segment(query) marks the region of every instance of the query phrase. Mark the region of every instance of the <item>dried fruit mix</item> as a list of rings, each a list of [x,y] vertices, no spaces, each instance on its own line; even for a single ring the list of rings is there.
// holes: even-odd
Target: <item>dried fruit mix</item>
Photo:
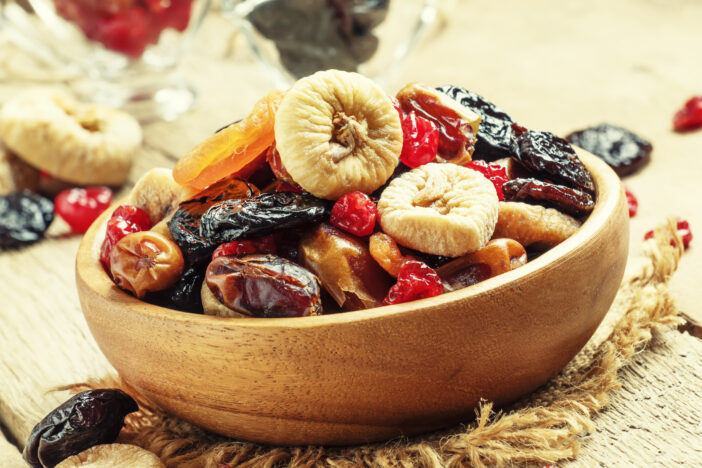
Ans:
[[[108,224],[103,260],[117,285],[139,297],[172,308],[227,317],[297,317],[363,309],[423,299],[471,285],[526,264],[526,247],[550,248],[572,235],[594,207],[594,182],[568,142],[552,134],[519,127],[506,113],[475,93],[456,87],[431,88],[410,83],[392,99],[366,77],[333,69],[300,79],[287,93],[272,93],[260,100],[247,118],[228,125],[184,155],[173,170],[174,185],[184,187],[180,192],[156,173],[134,190],[149,194],[148,180],[167,188],[163,197],[133,196],[156,220],[130,206],[118,209]],[[153,206],[153,198],[162,198],[163,208]]]

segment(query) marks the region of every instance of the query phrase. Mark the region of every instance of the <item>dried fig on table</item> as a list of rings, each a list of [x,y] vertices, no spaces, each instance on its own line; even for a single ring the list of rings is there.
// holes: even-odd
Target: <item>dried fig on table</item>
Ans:
[[[203,289],[207,288],[219,302],[235,313],[226,316],[270,317],[298,317],[321,314],[320,286],[317,278],[303,267],[283,258],[268,254],[255,254],[240,257],[228,256],[219,257],[212,261],[207,269]],[[206,314],[221,315],[222,309],[209,307],[211,300],[202,300]],[[206,290],[202,299],[206,299]]]
[[[594,209],[594,201],[591,195],[585,192],[572,188],[541,181],[534,179],[525,179],[514,179],[503,184],[502,188],[506,201],[522,201],[540,203],[554,207],[567,214],[574,216],[583,216],[588,214]]]
[[[165,468],[165,466],[155,454],[149,451],[134,445],[122,444],[101,444],[92,447],[68,458],[59,463],[55,468]]]
[[[581,224],[579,221],[555,209],[536,205],[532,205],[520,202],[500,202],[498,219],[494,233],[494,237],[507,238],[513,239],[525,247],[532,246],[543,248],[553,247],[568,238],[578,230]]]
[[[365,242],[326,223],[322,223],[302,238],[299,249],[300,263],[317,275],[326,291],[330,294],[337,304],[345,310],[354,310],[379,306],[393,282],[390,278],[373,259]]]
[[[439,131],[438,153],[437,162],[450,162],[461,165],[471,161],[481,120],[481,117],[470,109],[461,105],[442,92],[416,83],[411,83],[398,92],[396,96],[402,108],[405,113],[415,112],[417,116],[421,117],[434,123]]]
[[[138,410],[138,405],[128,394],[116,389],[98,389],[85,391],[74,396],[52,411],[33,428],[23,452],[23,458],[32,468],[42,468],[53,467],[66,458],[79,453],[95,445],[114,442],[122,428],[125,416]]]

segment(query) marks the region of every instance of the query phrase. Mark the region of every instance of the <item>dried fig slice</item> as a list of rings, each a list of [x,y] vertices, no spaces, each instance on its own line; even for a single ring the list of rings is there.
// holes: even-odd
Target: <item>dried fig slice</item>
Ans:
[[[530,178],[517,178],[509,181],[503,184],[502,188],[506,201],[518,201],[533,202],[552,206],[567,214],[575,216],[583,216],[588,214],[594,209],[594,202],[591,195],[582,191],[568,187],[549,183]]]
[[[76,455],[69,457],[57,465],[56,468],[132,468],[136,467],[141,468],[165,468],[165,466],[155,454],[149,451],[134,445],[124,444],[101,444],[92,447]]]
[[[553,208],[548,208],[538,205],[532,205],[520,202],[500,202],[498,220],[493,237],[513,239],[525,247],[530,246],[549,248],[555,246],[575,233],[581,225],[579,221]]]
[[[511,149],[514,157],[528,168],[544,178],[559,181],[569,186],[592,193],[594,192],[594,184],[590,174],[582,163],[569,143],[565,140],[549,132],[527,130],[526,128],[513,124],[512,129]]]

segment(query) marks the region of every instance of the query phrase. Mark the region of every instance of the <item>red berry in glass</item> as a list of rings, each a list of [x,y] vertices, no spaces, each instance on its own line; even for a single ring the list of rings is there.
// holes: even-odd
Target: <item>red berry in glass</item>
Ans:
[[[436,271],[431,268],[423,262],[410,260],[404,263],[399,271],[396,284],[392,286],[383,302],[383,305],[392,305],[440,295],[444,292],[444,287],[442,282]]]
[[[498,164],[491,164],[481,160],[474,160],[466,165],[466,167],[477,171],[481,173],[492,182],[495,187],[499,199],[501,202],[504,198],[503,188],[502,187],[509,179],[505,168]]]
[[[400,159],[404,164],[412,168],[415,168],[433,161],[437,155],[439,139],[439,133],[435,124],[428,120],[418,116],[413,110],[402,119],[403,139],[403,146]]]
[[[122,205],[115,210],[112,215],[107,224],[106,233],[101,249],[101,260],[104,266],[109,270],[110,266],[110,255],[116,243],[125,236],[132,233],[143,231],[150,229],[151,225],[148,214],[143,210],[137,207],[128,205]]]
[[[332,208],[330,219],[331,224],[337,227],[357,236],[368,236],[373,233],[375,227],[377,216],[377,208],[369,196],[361,192],[355,191],[344,195],[337,200]]]
[[[277,254],[277,248],[273,234],[253,239],[243,239],[222,244],[215,249],[212,256],[212,260],[221,256],[250,254],[255,253],[264,253]]]
[[[90,187],[86,188],[74,188],[62,191],[56,197],[54,201],[55,207],[55,213],[65,220],[74,232],[79,233],[84,233],[98,216],[109,207],[113,198],[112,190],[106,187]]]
[[[625,192],[628,204],[629,216],[631,218],[635,216],[637,212],[638,208],[638,201],[634,194],[628,189],[625,189]]]
[[[702,95],[691,97],[685,104],[684,107],[675,114],[673,118],[673,126],[676,131],[680,131],[691,130],[697,128],[702,127]]]

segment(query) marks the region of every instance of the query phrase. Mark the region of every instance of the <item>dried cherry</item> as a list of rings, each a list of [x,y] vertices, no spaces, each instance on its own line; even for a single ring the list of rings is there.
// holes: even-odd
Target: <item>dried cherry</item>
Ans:
[[[265,235],[276,231],[313,223],[329,215],[329,203],[325,200],[319,199],[307,193],[281,192],[261,194],[252,198],[228,200],[213,206],[202,216],[200,227],[200,235],[211,243],[218,244],[235,241],[241,238]]]
[[[57,195],[54,200],[55,208],[55,213],[65,220],[74,232],[79,233],[84,233],[98,216],[109,207],[113,198],[112,190],[107,187],[89,187],[85,188],[74,188],[63,191]]]
[[[130,396],[118,389],[99,389],[85,391],[74,396],[52,411],[39,422],[32,430],[23,452],[23,457],[28,464],[34,468],[53,467],[66,458],[99,444],[111,443],[115,441],[123,425],[125,416],[138,410],[138,405]]]
[[[493,160],[511,156],[511,151],[510,141],[511,137],[511,125],[515,122],[507,113],[481,96],[473,92],[457,86],[446,85],[436,88],[462,105],[477,113],[482,117],[475,145],[475,157],[487,160]]]
[[[36,242],[42,237],[54,218],[54,205],[51,200],[40,195],[26,191],[0,196],[0,248],[14,248]]]
[[[596,126],[573,132],[566,136],[567,141],[588,151],[601,158],[621,176],[633,173],[649,162],[652,149],[651,143],[628,130],[618,126],[604,123]]]
[[[404,164],[411,168],[415,168],[428,163],[436,159],[438,147],[439,135],[436,125],[432,122],[416,115],[415,111],[411,111],[401,120],[403,132],[403,144],[400,159]]]
[[[392,305],[440,295],[444,292],[444,287],[442,282],[436,271],[431,268],[423,262],[410,260],[403,264],[398,273],[396,284],[392,286],[383,302],[383,305]]]
[[[276,254],[277,250],[275,240],[273,235],[268,235],[258,238],[243,239],[222,244],[216,248],[212,255],[213,260],[221,256],[234,255],[240,255],[256,253],[265,253]]]
[[[168,222],[168,226],[175,241],[181,250],[188,265],[193,265],[209,261],[212,252],[219,243],[211,242],[200,235],[202,215],[213,206],[226,200],[252,197],[260,193],[258,189],[250,183],[237,178],[228,178],[219,181],[199,193],[189,200],[180,203],[179,208]]]
[[[248,316],[269,318],[276,317],[297,317],[321,314],[320,286],[317,278],[306,269],[286,259],[268,254],[255,254],[241,257],[227,256],[220,257],[212,261],[206,270],[206,283],[216,298],[230,309]]]
[[[565,213],[575,216],[582,216],[591,212],[594,207],[594,202],[591,195],[582,191],[568,187],[545,182],[531,178],[512,179],[502,186],[506,201],[523,201],[541,203],[548,206],[552,206]]]
[[[473,160],[465,166],[481,173],[492,182],[496,190],[499,201],[504,200],[503,185],[509,180],[506,169],[502,166],[497,164],[491,164],[481,160]]]
[[[684,106],[674,115],[673,122],[674,130],[679,132],[696,129],[702,127],[702,95],[694,96],[687,101]]]
[[[625,188],[625,194],[627,199],[629,216],[631,218],[635,216],[638,210],[638,201],[634,194],[627,188]]]
[[[360,237],[368,236],[373,233],[378,215],[376,204],[371,200],[369,196],[361,192],[355,191],[344,195],[335,202],[331,210],[330,219],[331,224],[350,233]]]
[[[110,266],[110,255],[116,243],[125,236],[132,233],[148,230],[151,226],[149,215],[143,209],[133,206],[127,205],[123,205],[115,209],[107,223],[105,239],[102,244],[100,257],[102,263],[109,272]]]
[[[590,193],[594,193],[594,184],[590,174],[582,163],[569,143],[565,140],[549,132],[528,130],[513,123],[511,143],[512,156],[528,168],[546,179],[554,179],[567,185]]]

